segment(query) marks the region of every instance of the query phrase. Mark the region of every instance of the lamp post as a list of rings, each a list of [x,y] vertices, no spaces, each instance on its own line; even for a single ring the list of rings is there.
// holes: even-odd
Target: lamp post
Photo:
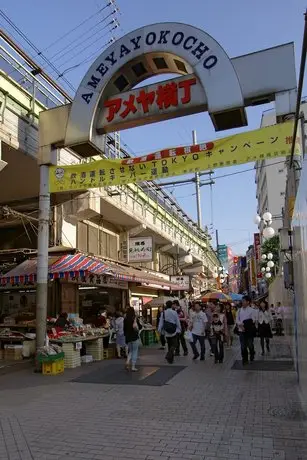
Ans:
[[[261,270],[262,273],[268,281],[272,276],[271,270],[274,268],[274,276],[276,273],[276,266],[273,260],[273,254],[271,253],[267,253],[269,254],[262,254],[261,258],[263,262],[267,261],[267,263],[266,267],[262,267]]]
[[[263,237],[266,239],[270,239],[275,235],[275,231],[273,227],[271,227],[272,222],[272,218],[273,218],[271,213],[267,211],[261,216],[257,214],[254,219],[254,223],[259,226],[260,223],[263,222],[264,226],[262,233]]]

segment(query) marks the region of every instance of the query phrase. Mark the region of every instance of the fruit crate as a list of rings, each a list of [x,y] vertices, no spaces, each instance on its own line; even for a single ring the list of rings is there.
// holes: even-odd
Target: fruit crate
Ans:
[[[103,359],[111,359],[115,357],[115,348],[105,348],[107,349],[103,349]]]
[[[43,375],[56,375],[60,374],[64,372],[64,360],[63,358],[52,362],[43,362],[42,365],[42,371]]]
[[[144,330],[142,336],[142,342],[144,346],[149,346],[156,343],[157,342],[156,337],[155,331],[151,330]]]

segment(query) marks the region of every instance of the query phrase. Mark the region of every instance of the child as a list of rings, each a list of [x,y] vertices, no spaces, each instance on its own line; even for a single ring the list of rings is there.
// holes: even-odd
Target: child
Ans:
[[[213,346],[215,357],[215,363],[222,363],[224,358],[224,345],[225,327],[218,313],[214,313],[212,317],[212,321],[210,330],[211,334],[211,338]]]

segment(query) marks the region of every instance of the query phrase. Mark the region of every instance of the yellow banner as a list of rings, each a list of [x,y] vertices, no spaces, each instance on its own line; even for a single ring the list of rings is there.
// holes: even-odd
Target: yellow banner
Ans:
[[[83,164],[55,167],[50,167],[50,192],[60,192],[96,188],[113,185],[120,185],[149,180],[153,180],[202,171],[252,162],[263,159],[280,157],[289,155],[291,150],[293,127],[293,122],[287,122],[231,136],[202,144],[167,149],[140,157],[121,160],[112,160],[106,159]],[[295,155],[300,154],[300,141],[297,137],[295,149]]]

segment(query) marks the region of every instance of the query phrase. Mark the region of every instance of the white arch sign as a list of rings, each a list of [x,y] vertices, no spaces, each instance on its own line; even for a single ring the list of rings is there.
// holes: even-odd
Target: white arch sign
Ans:
[[[114,43],[95,60],[84,77],[78,89],[70,111],[65,138],[65,146],[72,146],[80,144],[95,143],[95,122],[99,108],[99,104],[111,79],[118,74],[132,62],[137,63],[138,59],[148,55],[153,55],[161,59],[164,55],[171,56],[180,60],[187,70],[187,72],[176,71],[182,74],[190,73],[196,75],[205,93],[209,114],[217,114],[228,111],[239,110],[241,114],[242,125],[246,123],[244,112],[244,100],[238,76],[232,62],[220,44],[204,31],[190,25],[177,23],[160,23],[146,26],[129,33]],[[139,81],[135,75],[128,79],[128,85],[124,90],[130,89]],[[142,80],[154,74],[166,73],[167,69],[159,69],[151,70]],[[175,70],[169,68],[168,72]]]

